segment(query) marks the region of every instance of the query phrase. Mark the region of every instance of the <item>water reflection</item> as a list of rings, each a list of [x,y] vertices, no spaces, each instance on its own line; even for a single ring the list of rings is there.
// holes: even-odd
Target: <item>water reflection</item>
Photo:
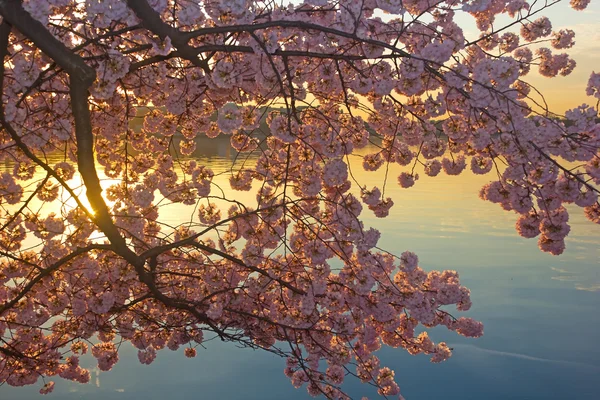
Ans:
[[[366,224],[379,228],[383,234],[379,246],[397,253],[409,249],[419,254],[424,269],[455,269],[472,292],[474,306],[469,314],[485,323],[485,336],[477,340],[468,340],[437,328],[430,334],[434,340],[445,340],[455,349],[453,358],[442,364],[430,364],[426,356],[411,357],[405,351],[389,349],[380,352],[382,363],[394,367],[403,393],[408,400],[445,398],[450,399],[597,400],[600,396],[596,383],[600,370],[600,347],[596,346],[600,331],[600,226],[587,222],[578,208],[571,209],[571,232],[566,241],[568,250],[558,258],[538,251],[536,241],[519,238],[513,228],[516,216],[478,198],[479,189],[491,176],[476,176],[466,172],[459,177],[443,176],[434,179],[423,176],[411,189],[402,189],[394,183],[400,169],[395,166],[390,169],[390,181],[386,186],[386,193],[395,199],[395,205],[388,218],[381,220],[365,214]],[[59,379],[52,397],[63,399],[173,399],[308,399],[305,390],[294,390],[283,374],[283,361],[270,355],[213,341],[193,359],[187,359],[179,352],[161,351],[156,362],[149,366],[139,364],[133,347],[124,346],[120,361],[110,373],[93,374],[90,385],[70,384]],[[193,156],[219,173],[226,172],[236,158],[224,137],[218,140],[199,141],[197,151]],[[351,166],[357,179],[366,186],[382,185],[382,174],[362,171],[359,158],[352,158]],[[36,387],[16,389],[3,386],[0,390],[1,399],[30,399],[38,397]],[[189,209],[172,206],[167,215],[170,223],[189,220]],[[375,394],[370,388],[354,382],[345,386],[352,397]],[[217,175],[216,183],[226,189],[227,174]],[[235,194],[239,200],[252,199],[250,194]],[[82,364],[93,367],[92,359],[85,359]]]

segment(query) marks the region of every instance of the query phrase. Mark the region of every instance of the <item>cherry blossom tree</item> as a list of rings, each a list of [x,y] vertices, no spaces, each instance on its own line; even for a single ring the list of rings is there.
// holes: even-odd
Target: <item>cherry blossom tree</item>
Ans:
[[[517,214],[516,229],[523,237],[538,237],[540,250],[560,255],[569,229],[566,203],[582,207],[590,221],[600,223],[597,186],[600,182],[600,130],[597,107],[582,105],[557,118],[544,106],[543,97],[525,79],[532,68],[545,76],[569,75],[576,62],[561,51],[574,45],[573,30],[554,31],[544,11],[559,1],[491,0],[308,0],[287,5],[274,0],[0,0],[0,87],[0,159],[4,164],[0,179],[0,383],[16,386],[39,384],[43,394],[52,391],[56,377],[86,383],[91,375],[78,361],[89,352],[103,372],[119,361],[119,346],[126,341],[137,347],[140,363],[150,364],[165,347],[194,358],[197,346],[214,337],[285,357],[285,373],[295,387],[305,386],[309,394],[345,400],[342,383],[351,376],[371,385],[384,397],[402,398],[392,370],[380,364],[376,353],[383,345],[429,355],[434,363],[449,358],[452,349],[429,338],[426,329],[440,325],[470,338],[483,334],[482,324],[468,317],[454,317],[448,306],[464,312],[471,307],[470,295],[455,271],[425,272],[412,251],[392,253],[376,247],[381,233],[364,225],[361,215],[386,216],[393,203],[382,187],[367,186],[356,178],[348,161],[369,144],[378,151],[360,155],[365,170],[383,170],[392,162],[406,167],[396,181],[406,189],[418,183],[417,166],[428,174],[493,173],[479,196]],[[200,138],[227,137],[236,154],[229,168],[219,174],[192,156]],[[455,17],[471,15],[481,36],[467,39]],[[190,209],[186,222],[169,223],[167,210],[175,203]],[[592,74],[586,94],[600,100],[600,74]],[[584,10],[589,0],[570,0],[571,7]],[[216,182],[225,175],[230,188]],[[239,200],[245,190],[253,201]]]

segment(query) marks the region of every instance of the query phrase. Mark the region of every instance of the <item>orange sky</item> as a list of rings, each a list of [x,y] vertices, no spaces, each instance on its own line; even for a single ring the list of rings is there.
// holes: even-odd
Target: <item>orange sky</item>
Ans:
[[[584,103],[596,105],[595,99],[586,95],[585,90],[591,71],[600,72],[600,2],[593,0],[585,11],[576,11],[570,8],[568,1],[564,1],[536,15],[534,19],[543,15],[549,17],[552,23],[554,31],[567,28],[575,31],[575,47],[565,50],[555,50],[556,53],[568,52],[577,63],[575,70],[568,77],[545,78],[535,72],[535,67],[525,79],[543,93],[551,111],[562,114],[567,110]],[[472,29],[465,28],[466,34],[475,32],[475,28],[471,22]],[[465,17],[457,17],[462,21],[469,24]],[[543,46],[551,47],[545,44]]]

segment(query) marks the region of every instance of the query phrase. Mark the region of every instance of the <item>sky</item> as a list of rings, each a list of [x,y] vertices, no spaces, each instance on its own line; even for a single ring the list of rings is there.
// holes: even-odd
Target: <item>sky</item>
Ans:
[[[553,50],[557,54],[567,52],[577,63],[575,70],[567,77],[560,76],[549,78],[539,75],[534,67],[524,79],[542,92],[551,111],[557,114],[563,115],[565,111],[585,103],[589,105],[595,105],[594,98],[585,95],[585,90],[591,71],[600,72],[600,1],[592,0],[586,10],[580,11],[573,10],[569,5],[569,1],[561,1],[547,8],[534,16],[532,21],[544,15],[551,20],[554,32],[563,29],[571,29],[576,32],[574,48],[563,50]],[[478,38],[480,34],[471,15],[458,12],[454,19],[463,29],[465,37],[469,40]],[[496,18],[495,29],[502,28],[509,19],[506,15]],[[529,1],[533,6],[536,11],[544,1]],[[532,50],[539,47],[550,47],[549,43],[532,46]],[[385,20],[386,14],[376,11],[376,15]],[[507,30],[517,32],[521,25],[516,25],[514,29]]]
[[[600,73],[600,1],[592,0],[587,9],[583,11],[572,10],[567,1],[554,5],[535,16],[545,15],[551,20],[554,32],[563,29],[571,29],[575,31],[575,47],[565,50],[556,50],[557,53],[568,52],[577,63],[575,70],[567,77],[558,76],[554,78],[543,77],[536,73],[534,67],[530,74],[526,76],[526,80],[540,90],[545,96],[550,110],[560,114],[583,103],[595,105],[594,98],[585,95],[585,90],[590,74],[594,71]],[[462,25],[467,37],[474,34],[478,35],[471,16],[458,16],[457,20]]]

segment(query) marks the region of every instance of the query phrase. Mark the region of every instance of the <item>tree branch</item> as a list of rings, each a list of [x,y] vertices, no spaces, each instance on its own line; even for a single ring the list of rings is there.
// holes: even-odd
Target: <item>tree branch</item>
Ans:
[[[28,283],[13,299],[4,303],[0,308],[0,315],[5,311],[10,309],[32,289],[39,281],[48,276],[65,264],[80,255],[95,249],[112,250],[112,246],[101,244],[94,244],[92,245],[77,249],[71,253],[57,261],[45,269]]]
[[[81,80],[89,85],[95,80],[95,70],[89,66],[85,64],[83,60],[69,49],[60,41],[53,36],[41,23],[33,18],[22,6],[21,1],[17,0],[0,0],[0,13],[6,21],[16,28],[24,35],[34,42],[37,47],[50,57],[60,66],[72,76],[76,76]]]
[[[199,59],[198,56],[199,52],[188,44],[188,40],[184,33],[164,22],[158,13],[144,0],[127,0],[127,4],[141,21],[144,27],[157,35],[162,39],[169,37],[171,42],[178,51],[181,56],[209,73],[208,63]]]
[[[102,190],[95,166],[93,144],[93,137],[88,100],[88,89],[95,79],[95,70],[85,64],[82,58],[75,54],[54,37],[42,24],[32,18],[22,7],[21,2],[14,0],[0,0],[0,12],[6,20],[2,24],[2,39],[0,51],[5,52],[8,44],[8,33],[11,27],[4,27],[7,21],[12,24],[58,64],[69,73],[70,81],[70,89],[71,105],[75,122],[75,131],[77,143],[77,150],[78,168],[86,188],[86,194],[95,212],[92,219],[106,236],[113,246],[113,251],[124,259],[134,267],[141,281],[147,285],[151,290],[156,288],[155,284],[144,268],[145,262],[130,249],[109,214],[107,205],[102,196]],[[16,131],[11,127],[0,113],[0,121],[15,142],[28,157],[40,165],[69,190],[65,183],[51,168],[36,157],[21,140]],[[74,193],[70,192],[80,206],[85,209]],[[0,77],[0,84],[3,78],[3,67]],[[3,59],[6,53],[0,53]]]

